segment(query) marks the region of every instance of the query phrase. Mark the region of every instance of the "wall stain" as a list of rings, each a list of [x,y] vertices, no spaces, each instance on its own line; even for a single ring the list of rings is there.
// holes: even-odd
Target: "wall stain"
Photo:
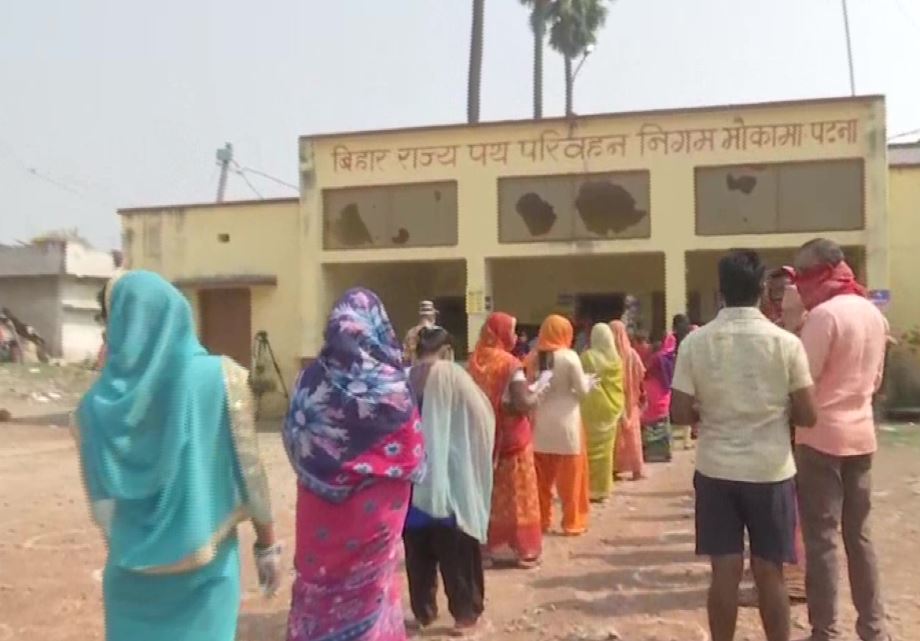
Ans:
[[[728,191],[739,191],[744,194],[747,195],[751,194],[758,182],[757,177],[750,175],[742,175],[736,176],[729,172],[726,176],[726,183]]]
[[[521,217],[529,233],[533,236],[543,236],[550,232],[558,218],[552,205],[534,192],[528,192],[519,198],[516,204],[516,210]]]
[[[595,180],[583,182],[574,204],[587,230],[592,233],[601,236],[620,233],[639,222],[647,216],[648,212],[637,208],[635,199],[624,187],[609,180]]]
[[[373,240],[367,227],[360,214],[357,203],[349,203],[340,210],[337,220],[333,221],[332,228],[333,233],[342,245],[350,247],[374,244]]]

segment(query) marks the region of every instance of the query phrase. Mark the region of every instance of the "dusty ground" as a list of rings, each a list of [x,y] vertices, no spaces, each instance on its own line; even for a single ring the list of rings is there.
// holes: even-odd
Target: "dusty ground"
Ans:
[[[681,452],[675,464],[651,467],[652,477],[643,483],[620,483],[613,503],[595,512],[590,533],[578,540],[548,537],[544,565],[537,571],[495,570],[486,573],[488,627],[482,638],[512,641],[606,639],[620,638],[626,641],[706,641],[705,600],[708,567],[692,555],[692,454]],[[13,393],[0,374],[0,404],[14,411],[14,423],[0,424],[0,640],[80,641],[103,638],[99,574],[104,560],[101,540],[89,522],[78,475],[74,448],[66,430],[59,428],[84,377],[76,375],[71,386],[54,383],[59,399],[35,400],[30,393],[46,394],[50,385],[43,374],[31,374],[28,393],[22,392],[21,371]],[[875,528],[892,630],[897,641],[920,640],[920,604],[914,563],[920,562],[920,427],[885,427],[882,450],[876,463]],[[258,596],[248,557],[244,565],[245,593],[239,640],[254,641],[282,640],[289,590],[270,602]],[[272,479],[280,531],[286,541],[292,540],[294,482],[276,434],[263,434],[265,455]],[[737,639],[763,640],[754,610],[744,609]],[[795,639],[806,636],[804,607],[794,608]],[[848,627],[852,622],[852,607],[844,606]],[[245,528],[244,541],[251,542],[251,533]]]

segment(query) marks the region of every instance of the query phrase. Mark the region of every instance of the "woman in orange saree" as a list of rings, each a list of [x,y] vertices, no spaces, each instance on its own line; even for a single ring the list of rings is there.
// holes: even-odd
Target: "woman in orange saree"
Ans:
[[[533,448],[533,434],[528,414],[536,399],[529,393],[521,362],[511,353],[516,343],[516,320],[508,314],[497,312],[490,315],[482,329],[479,341],[469,360],[468,371],[489,399],[495,412],[496,422],[492,503],[486,550],[489,560],[514,562],[522,567],[536,567],[542,550],[542,533]]]
[[[639,355],[631,345],[625,324],[618,319],[610,323],[616,341],[617,349],[623,358],[623,379],[625,395],[624,408],[615,448],[615,474],[631,473],[633,481],[644,478],[644,463],[641,438],[641,408],[643,392],[642,385],[645,375],[645,368]]]

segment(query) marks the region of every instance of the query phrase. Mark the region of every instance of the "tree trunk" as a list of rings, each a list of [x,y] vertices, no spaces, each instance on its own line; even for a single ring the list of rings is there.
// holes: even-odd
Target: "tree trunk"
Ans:
[[[541,119],[543,115],[543,78],[544,48],[546,25],[546,8],[547,0],[540,0],[534,8],[532,18],[532,28],[534,40],[533,63],[533,119]]]
[[[480,114],[480,104],[484,27],[484,0],[473,0],[472,30],[471,35],[468,82],[468,96],[467,114],[469,123],[479,122]]]
[[[566,55],[564,58],[565,68],[565,88],[566,116],[570,117],[574,115],[573,102],[573,86],[574,80],[573,75],[572,60],[571,56]]]

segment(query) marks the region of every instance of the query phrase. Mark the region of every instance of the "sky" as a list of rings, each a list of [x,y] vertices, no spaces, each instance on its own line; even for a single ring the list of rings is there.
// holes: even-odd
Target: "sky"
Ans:
[[[46,230],[75,227],[99,248],[119,245],[118,207],[213,201],[218,183],[215,150],[230,140],[239,163],[297,185],[297,136],[318,133],[465,121],[471,0],[259,0],[159,0],[153,3],[118,0],[44,0],[6,3],[0,23],[0,242],[26,241]],[[580,114],[847,95],[850,91],[841,0],[618,0],[611,4],[608,21],[577,79],[574,108]],[[857,93],[887,95],[889,135],[920,129],[920,83],[916,82],[920,48],[920,0],[848,0]],[[517,0],[486,0],[482,121],[530,117],[532,42],[526,10]],[[227,199],[297,196],[296,190],[251,174],[252,188],[238,175],[230,174]],[[560,115],[565,105],[562,58],[546,52],[544,115]]]

